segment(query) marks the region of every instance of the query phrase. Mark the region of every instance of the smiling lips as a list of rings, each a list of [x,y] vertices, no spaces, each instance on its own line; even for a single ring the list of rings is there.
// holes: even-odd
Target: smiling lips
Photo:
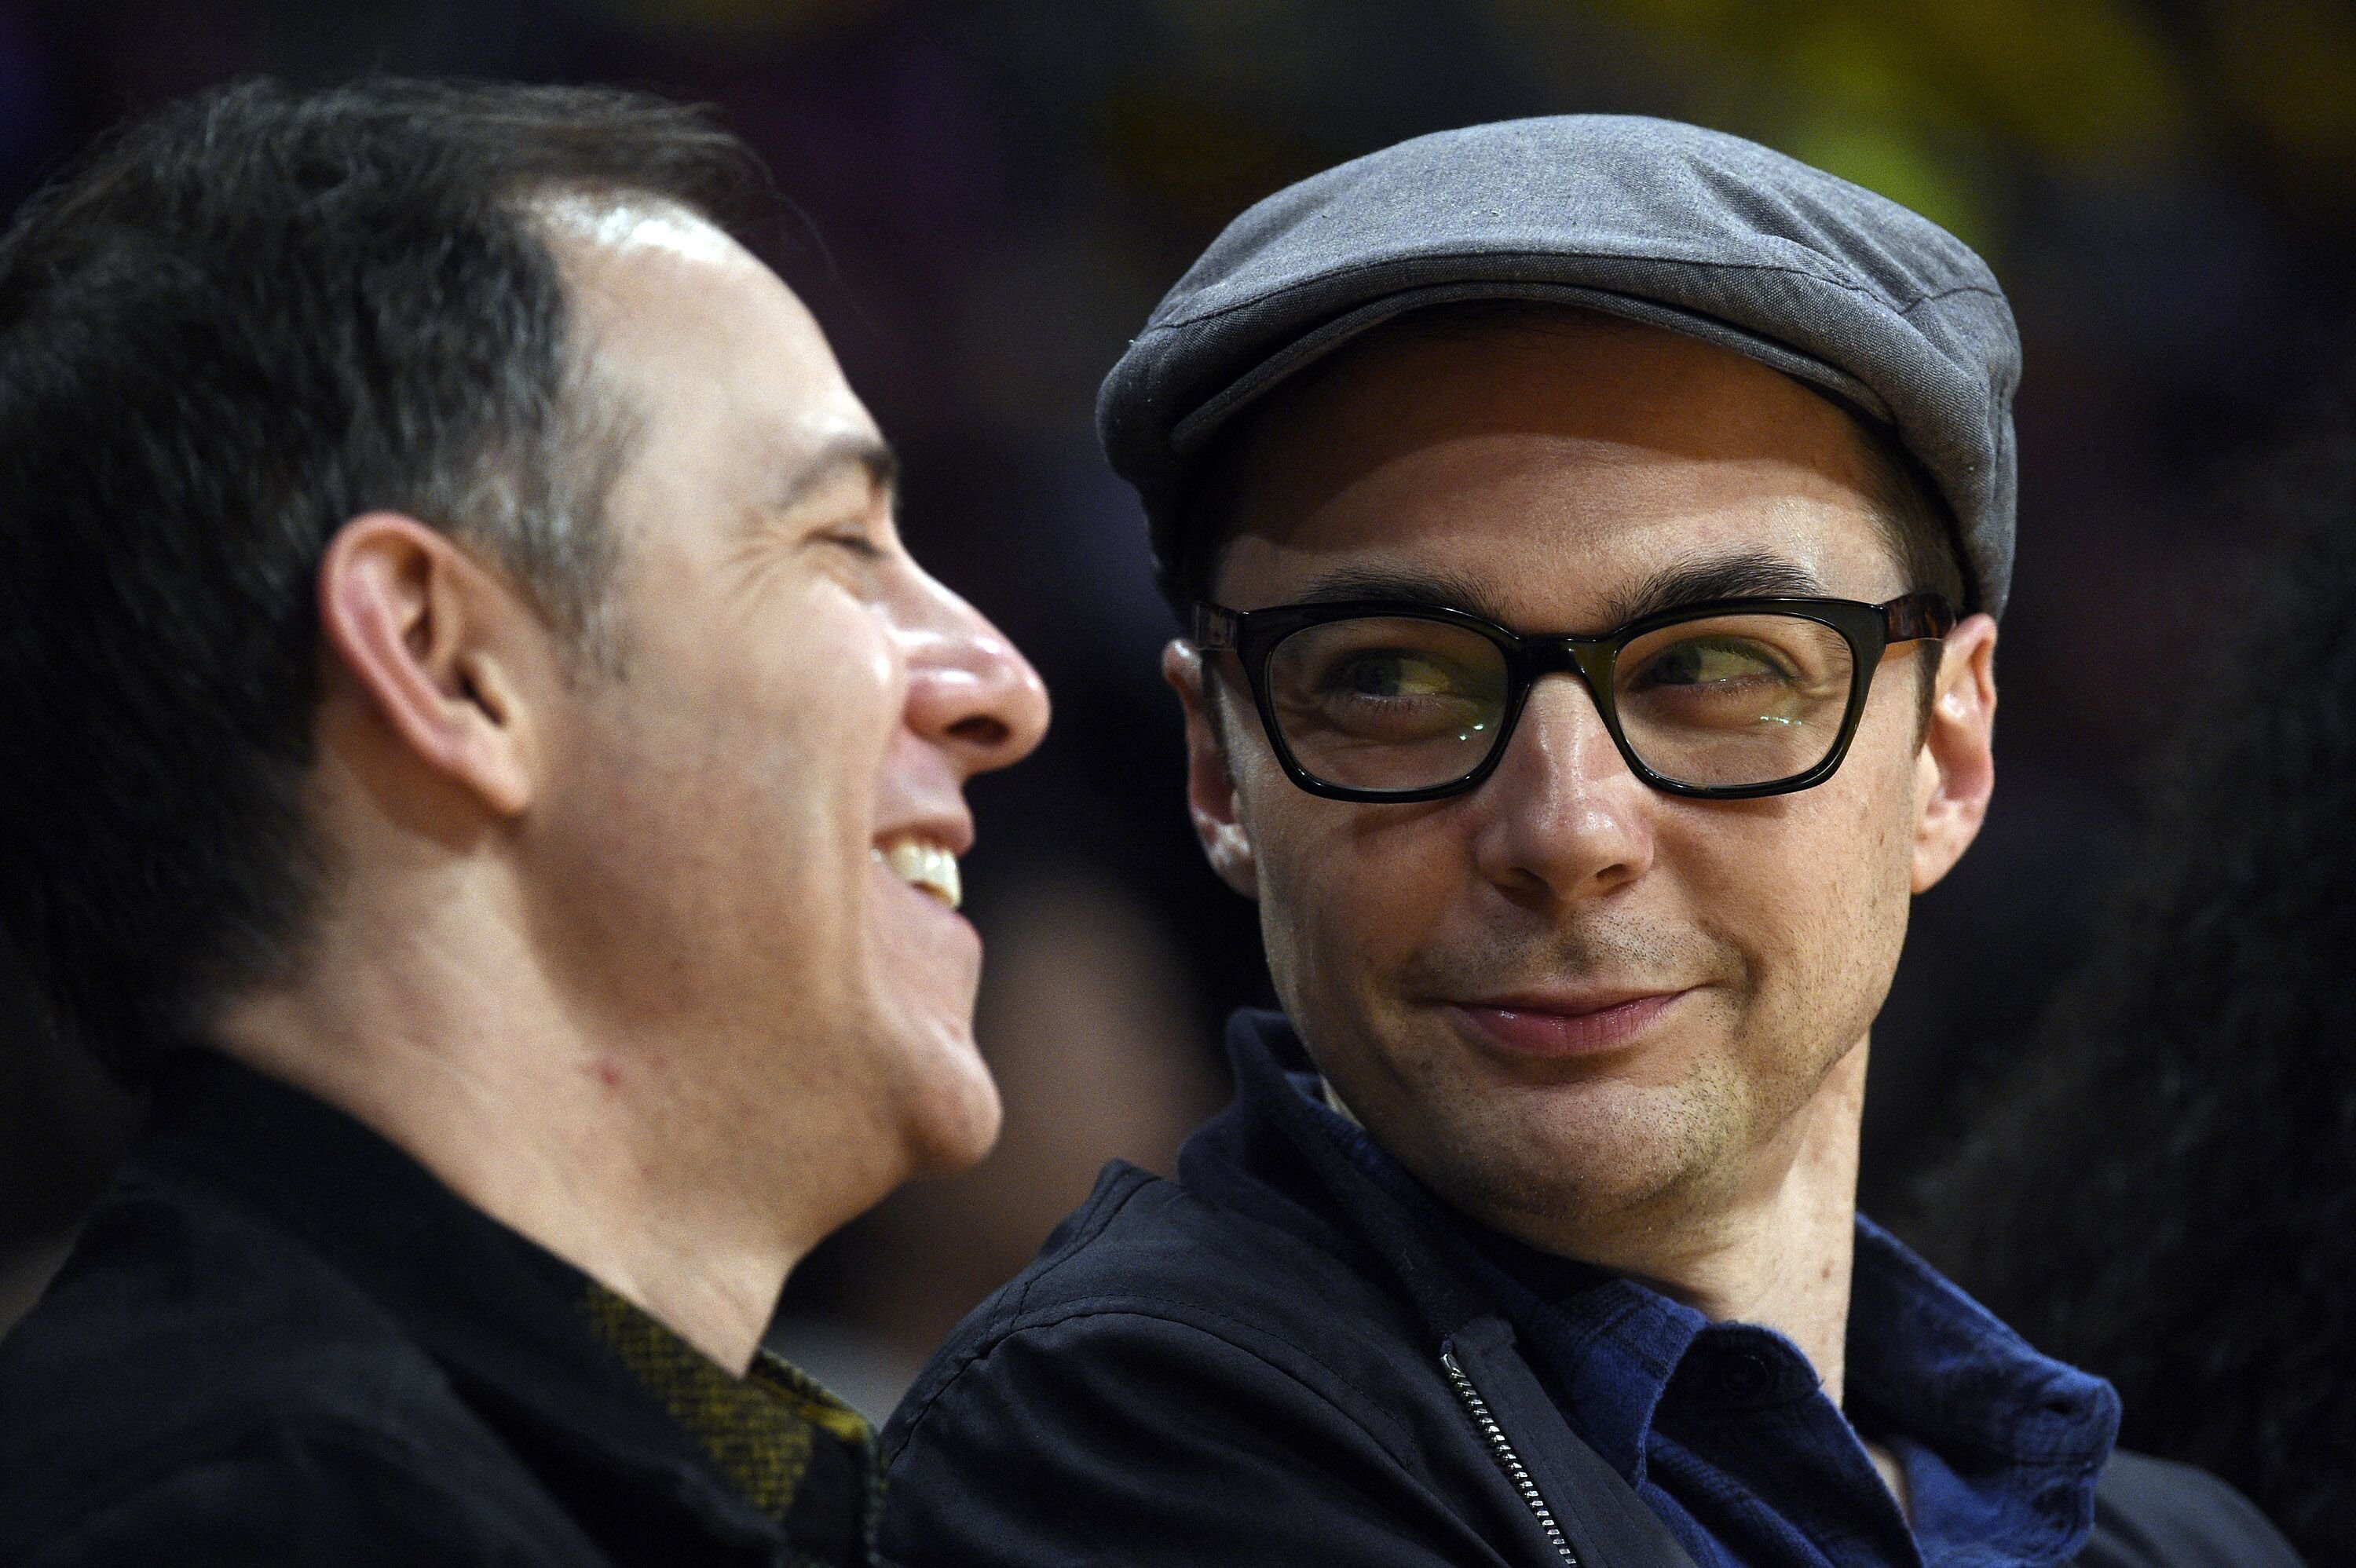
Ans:
[[[1562,1058],[1603,1052],[1631,1042],[1684,993],[1673,991],[1605,998],[1522,1003],[1519,999],[1500,1002],[1451,1004],[1450,1009],[1462,1018],[1484,1040],[1509,1055]]]
[[[871,849],[872,856],[901,880],[932,897],[952,911],[961,904],[961,883],[957,855],[939,845],[907,837]]]

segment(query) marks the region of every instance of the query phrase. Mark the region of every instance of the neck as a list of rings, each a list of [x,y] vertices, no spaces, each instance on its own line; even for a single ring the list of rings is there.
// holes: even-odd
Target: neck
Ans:
[[[380,901],[373,922],[330,917],[295,984],[239,1000],[216,1020],[211,1036],[228,1052],[351,1114],[410,1154],[462,1199],[634,1302],[730,1371],[749,1367],[789,1270],[834,1222],[786,1171],[745,1169],[743,1141],[697,1137],[714,1119],[711,1095],[669,1075],[665,1064],[693,1059],[692,1042],[607,1039],[548,983],[515,922],[485,917],[485,901],[445,887],[424,898]]]
[[[1625,1255],[1599,1260],[1636,1275],[1716,1321],[1740,1320],[1775,1328],[1806,1354],[1837,1406],[1844,1394],[1846,1335],[1854,1244],[1858,1146],[1869,1047],[1862,1040],[1836,1066],[1779,1137],[1759,1152],[1732,1191],[1704,1213],[1649,1224]]]
[[[1815,1094],[1736,1183],[1732,1195],[1697,1215],[1689,1200],[1674,1215],[1652,1211],[1625,1219],[1607,1235],[1590,1235],[1569,1245],[1525,1235],[1531,1243],[1638,1277],[1715,1321],[1739,1320],[1776,1328],[1806,1354],[1837,1406],[1844,1395],[1846,1329],[1853,1261],[1858,1153],[1869,1042],[1862,1039],[1827,1074]],[[1354,1123],[1359,1120],[1328,1080],[1320,1080],[1327,1105]]]

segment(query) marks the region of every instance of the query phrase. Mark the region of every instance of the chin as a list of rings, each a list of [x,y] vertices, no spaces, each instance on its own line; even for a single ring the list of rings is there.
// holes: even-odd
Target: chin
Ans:
[[[953,1046],[943,1042],[910,1098],[907,1126],[913,1174],[920,1176],[951,1175],[967,1169],[981,1161],[996,1144],[1002,1122],[1002,1107],[995,1082],[969,1035],[962,1035]]]
[[[1704,1094],[1602,1084],[1570,1093],[1555,1092],[1551,1104],[1528,1100],[1510,1110],[1494,1104],[1464,1105],[1434,1153],[1444,1168],[1427,1179],[1476,1216],[1518,1234],[1531,1228],[1575,1232],[1586,1226],[1644,1210],[1708,1179],[1734,1141],[1721,1108]]]

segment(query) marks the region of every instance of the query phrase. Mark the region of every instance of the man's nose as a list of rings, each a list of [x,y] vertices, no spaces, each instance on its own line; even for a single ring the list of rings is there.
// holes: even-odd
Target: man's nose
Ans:
[[[1587,688],[1577,677],[1565,673],[1540,677],[1532,690],[1495,771],[1471,797],[1478,820],[1473,849],[1483,876],[1513,898],[1552,902],[1608,893],[1642,877],[1654,855],[1653,793],[1629,768],[1614,743]]]
[[[958,761],[966,777],[1011,765],[1036,749],[1049,724],[1050,702],[1043,679],[1021,652],[980,612],[943,584],[926,579],[924,613],[905,634],[911,643],[906,717],[910,729]]]

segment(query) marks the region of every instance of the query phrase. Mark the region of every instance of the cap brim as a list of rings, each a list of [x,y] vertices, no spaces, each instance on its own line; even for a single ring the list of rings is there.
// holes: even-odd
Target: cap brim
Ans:
[[[1711,342],[1833,394],[1880,423],[1895,422],[1884,401],[1860,379],[1797,349],[1718,319],[1648,300],[1577,284],[1492,281],[1451,283],[1405,290],[1363,304],[1293,339],[1176,422],[1169,437],[1170,451],[1183,458],[1197,454],[1226,420],[1283,382],[1372,328],[1409,312],[1441,304],[1483,300],[1515,300],[1580,306]]]

